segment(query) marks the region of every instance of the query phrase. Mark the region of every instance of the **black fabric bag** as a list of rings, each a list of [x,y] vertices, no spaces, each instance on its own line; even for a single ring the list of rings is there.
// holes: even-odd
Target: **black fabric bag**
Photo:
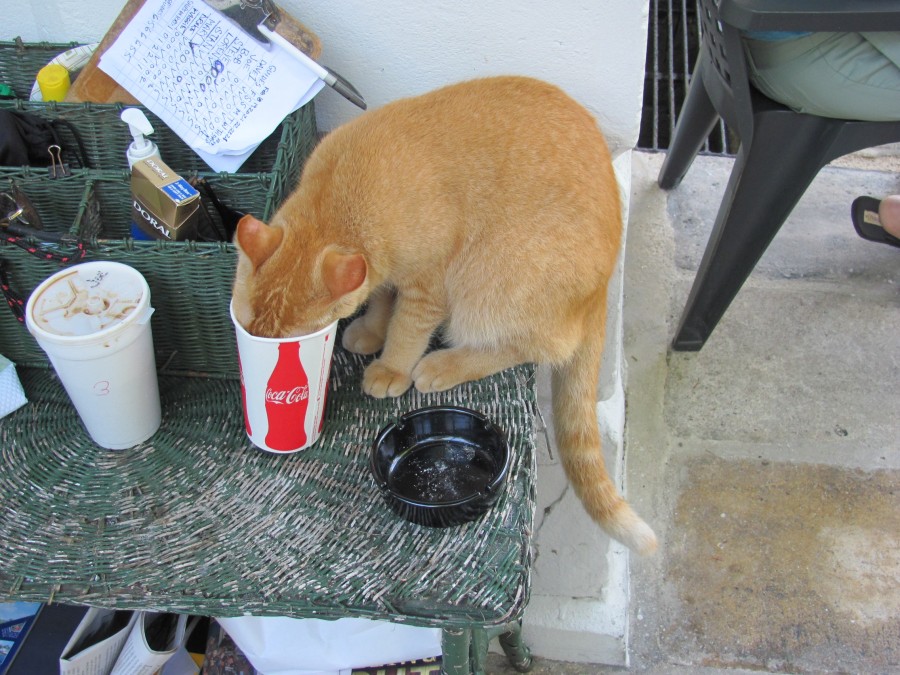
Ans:
[[[71,124],[63,120],[48,121],[38,116],[19,111],[0,109],[0,166],[32,166],[41,167],[50,166],[52,162],[51,146],[58,146],[63,159],[68,162],[75,162],[82,167],[87,168],[86,155],[78,134]],[[58,126],[65,126],[75,140],[78,149],[68,147],[61,141]]]

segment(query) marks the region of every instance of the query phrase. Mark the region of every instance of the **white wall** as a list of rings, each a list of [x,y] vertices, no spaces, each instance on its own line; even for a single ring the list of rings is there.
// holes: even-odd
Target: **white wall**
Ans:
[[[456,81],[494,74],[525,74],[555,82],[593,111],[616,153],[635,145],[639,127],[646,39],[648,0],[560,0],[552,3],[533,0],[434,0],[427,2],[397,0],[280,0],[277,4],[317,33],[324,43],[321,61],[351,80],[372,107]],[[124,0],[4,0],[1,38],[7,40],[20,36],[26,41],[99,41],[124,4]],[[328,89],[316,98],[320,129],[328,130],[357,114],[359,110]]]

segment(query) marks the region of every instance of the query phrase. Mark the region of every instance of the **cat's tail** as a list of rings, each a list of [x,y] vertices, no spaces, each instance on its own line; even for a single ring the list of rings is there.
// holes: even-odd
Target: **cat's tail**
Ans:
[[[657,541],[654,532],[632,509],[620,494],[607,473],[602,451],[596,411],[596,391],[603,344],[604,320],[601,315],[590,327],[596,334],[586,336],[581,344],[566,362],[554,368],[552,374],[552,393],[555,434],[559,454],[568,479],[589,515],[611,536],[640,554],[647,555],[656,551]],[[601,301],[592,309],[605,315],[605,301]]]

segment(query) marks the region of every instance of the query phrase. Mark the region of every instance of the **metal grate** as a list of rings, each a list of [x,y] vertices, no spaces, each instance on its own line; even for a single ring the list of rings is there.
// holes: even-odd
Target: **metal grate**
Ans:
[[[680,110],[683,103],[700,46],[700,27],[695,0],[650,0],[649,30],[645,71],[644,98],[638,147],[653,150],[664,150],[668,148]],[[710,154],[733,154],[732,143],[725,125],[720,120],[701,151]]]

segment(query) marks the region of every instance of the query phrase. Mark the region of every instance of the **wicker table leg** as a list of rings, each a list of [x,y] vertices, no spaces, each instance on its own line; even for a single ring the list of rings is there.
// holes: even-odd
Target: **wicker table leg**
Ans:
[[[473,675],[485,675],[486,661],[491,637],[486,629],[481,627],[471,629],[472,638],[470,654],[472,670]]]
[[[525,673],[531,670],[533,663],[532,656],[530,650],[524,642],[522,638],[520,621],[513,624],[511,624],[508,631],[499,635],[499,641],[502,648],[513,668],[519,672]]]
[[[472,639],[472,631],[468,629],[442,629],[442,666],[441,671],[442,675],[470,675],[470,650]]]

